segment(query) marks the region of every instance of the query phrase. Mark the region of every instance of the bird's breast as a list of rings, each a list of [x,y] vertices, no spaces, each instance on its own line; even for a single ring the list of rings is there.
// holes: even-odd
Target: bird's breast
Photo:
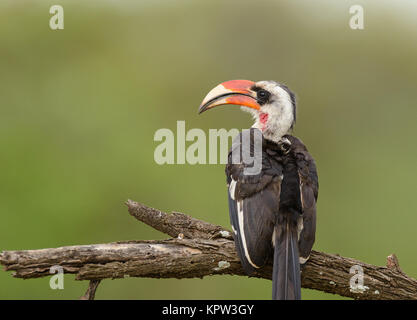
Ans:
[[[282,167],[283,177],[281,184],[280,203],[280,212],[293,212],[295,211],[301,214],[302,210],[301,200],[300,195],[300,183],[299,178],[298,169],[295,158],[293,157],[292,153],[288,153],[288,154],[281,156],[278,161],[279,161]]]

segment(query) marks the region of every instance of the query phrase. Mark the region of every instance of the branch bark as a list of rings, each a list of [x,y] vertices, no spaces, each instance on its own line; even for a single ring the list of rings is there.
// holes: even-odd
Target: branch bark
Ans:
[[[159,278],[200,278],[210,275],[232,275],[245,276],[235,250],[233,239],[230,232],[222,227],[205,222],[177,212],[169,214],[130,200],[127,203],[129,213],[137,219],[174,238],[165,240],[127,241],[103,244],[72,246],[37,250],[5,251],[0,254],[0,263],[4,266],[6,271],[14,271],[14,277],[27,279],[48,276],[50,268],[55,265],[63,267],[65,273],[74,273],[77,280],[90,280],[90,287],[82,298],[87,299],[94,298],[95,291],[100,280],[110,278],[142,277]],[[309,260],[302,269],[302,287],[314,289],[356,299],[390,300],[395,299],[417,299],[417,281],[403,273],[399,267],[398,259],[393,254],[387,258],[387,266],[375,266],[353,259],[331,254],[313,251]],[[360,266],[363,270],[363,285],[350,286],[352,266]],[[271,279],[272,266],[269,264],[251,276],[260,278]]]
[[[80,300],[94,300],[96,291],[99,285],[101,280],[91,280],[89,283],[89,285],[86,292],[83,296],[80,297]]]

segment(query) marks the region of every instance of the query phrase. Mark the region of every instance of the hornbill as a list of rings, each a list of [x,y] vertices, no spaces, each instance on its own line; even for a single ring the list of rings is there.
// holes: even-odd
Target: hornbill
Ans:
[[[244,169],[252,164],[240,160],[236,161],[232,152],[242,153],[244,146],[241,133],[234,139],[228,158],[226,169],[230,218],[237,252],[244,270],[249,276],[268,262],[273,262],[272,287],[272,299],[301,299],[301,273],[300,268],[308,259],[315,239],[316,219],[316,204],[318,193],[318,178],[315,162],[300,139],[289,134],[295,124],[296,116],[296,107],[295,96],[287,86],[274,81],[264,81],[254,82],[246,80],[232,80],[219,84],[207,94],[199,108],[199,114],[220,105],[238,105],[254,117],[255,122],[250,131],[252,138],[248,140],[253,154],[255,140],[253,136],[254,130],[261,132],[261,170],[256,174],[247,174]]]

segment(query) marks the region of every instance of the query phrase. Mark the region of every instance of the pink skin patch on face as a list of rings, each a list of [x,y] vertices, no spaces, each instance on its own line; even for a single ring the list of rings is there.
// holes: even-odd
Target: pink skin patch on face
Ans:
[[[265,130],[266,126],[266,123],[268,119],[268,114],[266,113],[261,112],[259,115],[260,122],[262,126],[261,127],[262,131]]]

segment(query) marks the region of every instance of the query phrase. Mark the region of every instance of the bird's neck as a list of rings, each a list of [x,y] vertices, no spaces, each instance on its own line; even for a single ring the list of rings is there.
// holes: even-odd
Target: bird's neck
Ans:
[[[259,117],[259,118],[254,124],[252,127],[253,128],[259,129],[261,131],[264,138],[271,141],[275,143],[280,143],[278,142],[282,141],[283,137],[288,134],[288,130],[278,124],[274,124],[268,123],[268,126],[267,124],[262,122],[262,117]]]
[[[278,143],[281,141],[284,136],[290,132],[292,127],[294,118],[292,113],[288,112],[283,112],[280,116],[275,109],[271,107],[264,112],[259,113],[250,108],[242,107],[241,109],[246,112],[250,113],[255,121],[252,127],[258,129],[262,132],[264,138],[273,142]]]

